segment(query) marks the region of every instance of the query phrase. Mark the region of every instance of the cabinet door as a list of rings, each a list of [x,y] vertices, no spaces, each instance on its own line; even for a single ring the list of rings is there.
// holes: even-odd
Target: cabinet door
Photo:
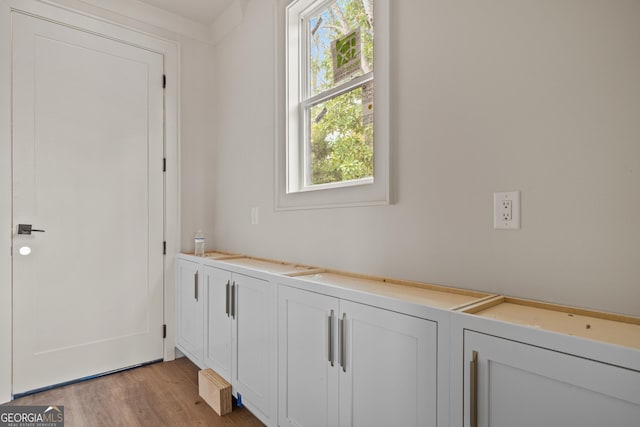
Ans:
[[[335,427],[338,421],[338,365],[336,360],[337,352],[336,324],[339,307],[338,299],[285,286],[280,286],[278,290],[278,309],[279,405],[279,427]]]
[[[177,265],[177,340],[178,347],[195,363],[202,367],[204,340],[204,328],[202,280],[200,268],[198,263],[178,258]]]
[[[465,362],[465,419],[464,426],[472,426],[471,413],[477,411],[477,427],[538,427],[542,426],[619,427],[637,426],[640,419],[640,372],[633,371],[550,350],[466,330],[464,340]],[[470,387],[470,380],[473,375],[472,363],[474,351],[476,355],[474,387]],[[472,412],[470,406],[476,407]]]
[[[347,301],[340,301],[340,319],[346,330],[341,340],[346,343],[341,349],[343,362],[340,368],[340,427],[436,426],[437,360],[437,326],[435,322]]]
[[[232,346],[233,386],[237,392],[242,394],[243,398],[251,409],[258,409],[265,415],[269,416],[269,341],[276,338],[270,336],[269,303],[269,282],[262,280],[234,273],[232,277],[232,286],[234,294],[232,300],[236,303],[232,309],[234,325],[232,338],[234,342]]]
[[[225,379],[231,383],[232,347],[232,320],[230,307],[231,277],[231,273],[227,271],[205,266],[204,270],[206,291],[206,310],[207,340],[205,354],[205,365],[215,371]]]

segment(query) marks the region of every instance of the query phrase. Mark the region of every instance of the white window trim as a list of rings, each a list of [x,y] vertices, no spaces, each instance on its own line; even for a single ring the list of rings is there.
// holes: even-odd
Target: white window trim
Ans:
[[[288,21],[288,7],[295,8],[296,14],[309,8],[314,0],[278,0],[276,8],[276,97],[275,118],[276,122],[275,203],[275,210],[284,210],[384,205],[391,203],[390,186],[390,0],[374,0],[375,38],[374,51],[375,71],[374,177],[336,183],[309,186],[299,185],[290,188],[290,178],[293,177],[299,183],[304,182],[303,171],[300,170],[305,154],[300,150],[301,144],[297,143],[304,135],[305,129],[298,105],[304,80],[298,65],[302,42],[287,47],[287,31],[298,31],[300,25]],[[293,77],[295,85],[292,90],[288,83]],[[295,107],[288,110],[288,101],[294,103]],[[355,79],[348,84],[357,85],[360,79]]]

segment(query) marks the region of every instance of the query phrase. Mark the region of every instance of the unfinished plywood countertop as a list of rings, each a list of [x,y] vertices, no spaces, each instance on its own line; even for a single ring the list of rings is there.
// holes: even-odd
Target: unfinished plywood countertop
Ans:
[[[323,269],[299,264],[260,258],[215,250],[206,253],[203,258],[218,262],[270,274],[295,277],[297,281],[312,283],[378,296],[385,297],[430,307],[456,311],[496,320],[627,347],[640,349],[640,318],[613,314],[548,303],[494,295],[487,293],[437,285]]]
[[[197,256],[192,252],[182,252],[183,255],[193,256],[198,258],[202,258],[216,260],[234,258],[243,257],[243,255],[239,254],[232,253],[213,250],[215,251],[211,251],[205,252],[204,256]]]
[[[217,260],[222,259],[226,259],[233,258],[242,257],[242,255],[225,252],[217,251],[213,251],[209,252],[205,252],[204,257],[205,258]]]
[[[459,311],[479,316],[560,333],[632,348],[640,349],[640,318],[613,314],[515,298],[500,296],[467,307]]]
[[[318,284],[385,297],[435,308],[448,309],[458,309],[495,296],[487,293],[416,282],[343,272],[286,262],[230,253],[223,251],[212,251],[206,253],[203,258],[214,260],[222,265],[227,264],[265,273],[293,277],[301,281]]]
[[[297,276],[298,279],[310,282],[343,288],[347,289],[401,300],[436,308],[453,309],[465,306],[490,297],[490,294],[422,283],[358,275],[340,272],[328,271],[317,273]]]
[[[230,264],[272,274],[289,275],[294,275],[303,274],[314,271],[318,271],[317,268],[301,265],[278,261],[264,259],[244,256],[242,257],[237,257],[222,259],[220,260],[226,264]]]

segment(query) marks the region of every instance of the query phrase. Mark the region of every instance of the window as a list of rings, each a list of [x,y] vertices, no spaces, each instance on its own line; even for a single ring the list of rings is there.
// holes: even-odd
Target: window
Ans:
[[[389,203],[388,167],[389,163],[388,112],[388,38],[389,0],[293,0],[280,11],[284,16],[280,39],[285,52],[279,56],[284,66],[284,79],[280,86],[281,111],[285,112],[278,136],[278,208]]]

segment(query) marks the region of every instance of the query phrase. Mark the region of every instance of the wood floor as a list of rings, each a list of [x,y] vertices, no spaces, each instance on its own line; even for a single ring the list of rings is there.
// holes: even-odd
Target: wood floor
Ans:
[[[260,427],[265,426],[246,409],[234,407],[232,413],[220,417],[199,397],[197,381],[198,368],[186,358],[181,358],[174,361],[159,363],[51,390],[14,400],[8,405],[64,405],[65,427],[132,426],[195,426]]]

